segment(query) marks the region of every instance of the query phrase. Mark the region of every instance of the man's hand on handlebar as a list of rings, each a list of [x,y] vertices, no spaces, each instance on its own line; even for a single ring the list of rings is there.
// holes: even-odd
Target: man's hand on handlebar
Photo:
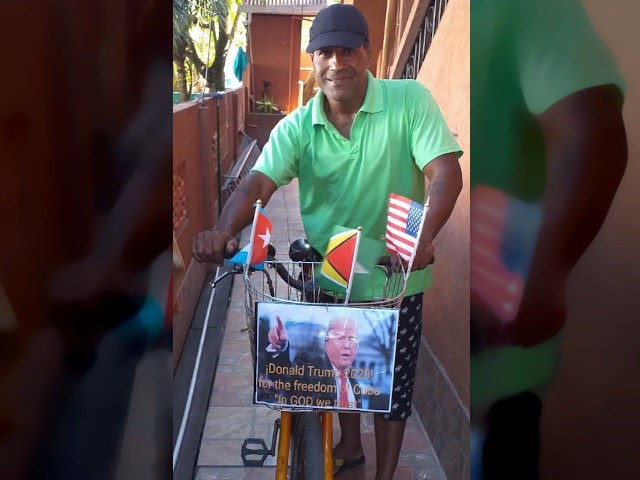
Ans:
[[[434,263],[434,245],[430,242],[425,242],[423,239],[419,244],[414,259],[412,267],[412,271],[424,269],[430,264]]]
[[[238,240],[233,236],[226,232],[214,230],[210,230],[196,234],[193,239],[192,244],[192,254],[194,259],[201,263],[212,263],[222,265],[224,261],[224,258],[228,258],[238,250]]]

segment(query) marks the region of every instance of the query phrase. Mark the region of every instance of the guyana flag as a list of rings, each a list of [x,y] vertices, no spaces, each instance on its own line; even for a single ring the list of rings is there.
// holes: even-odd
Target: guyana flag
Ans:
[[[356,262],[358,248],[360,237],[360,231],[356,229],[351,229],[333,235],[329,240],[322,264],[321,270],[321,274],[333,282],[344,288],[349,292]]]

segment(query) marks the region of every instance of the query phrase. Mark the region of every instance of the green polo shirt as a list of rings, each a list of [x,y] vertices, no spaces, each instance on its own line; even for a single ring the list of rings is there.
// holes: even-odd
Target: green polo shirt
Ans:
[[[363,227],[363,235],[376,241],[381,255],[385,249],[384,239],[389,193],[396,193],[423,203],[425,183],[422,169],[433,159],[443,154],[455,152],[460,156],[462,152],[445,123],[438,107],[428,90],[417,81],[377,79],[368,71],[367,91],[363,104],[354,118],[349,140],[342,136],[327,118],[323,107],[325,98],[321,91],[304,106],[297,109],[276,125],[254,168],[270,177],[278,187],[287,184],[294,178],[299,178],[299,196],[301,215],[308,240],[320,253],[325,251],[328,240],[337,227]],[[422,292],[430,283],[430,268],[411,274],[406,294]]]
[[[471,87],[471,123],[473,127],[473,153],[471,186],[486,184],[524,201],[536,201],[541,197],[545,187],[545,151],[542,131],[535,117],[561,99],[577,91],[599,85],[614,84],[624,93],[624,84],[610,53],[595,31],[588,16],[579,0],[514,0],[507,2],[492,0],[474,0],[471,5],[473,20],[471,27],[471,69],[473,76]]]
[[[546,170],[544,137],[535,117],[561,99],[575,92],[594,86],[612,84],[619,89],[621,99],[624,92],[624,83],[607,48],[595,31],[588,16],[579,0],[537,0],[533,2],[522,0],[503,2],[495,0],[474,0],[471,4],[471,36],[473,81],[471,85],[471,123],[473,127],[473,158],[471,169],[472,202],[476,185],[487,185],[518,199],[533,203],[539,201],[544,191]],[[485,348],[471,354],[471,404],[473,408],[486,407],[498,399],[526,390],[542,390],[553,376],[559,357],[560,334],[544,342],[528,349],[517,347]],[[521,213],[515,218],[523,224],[533,224],[534,220]]]

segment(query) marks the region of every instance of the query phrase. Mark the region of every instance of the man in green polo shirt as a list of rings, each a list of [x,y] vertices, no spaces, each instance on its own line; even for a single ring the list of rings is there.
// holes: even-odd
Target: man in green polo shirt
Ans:
[[[428,91],[420,83],[410,80],[376,80],[367,70],[370,58],[367,24],[362,14],[352,5],[335,4],[322,10],[313,22],[307,52],[311,54],[315,76],[321,91],[304,106],[291,113],[275,127],[254,168],[230,198],[214,230],[201,233],[194,238],[193,251],[195,260],[222,263],[224,251],[233,252],[239,247],[234,235],[251,222],[254,202],[259,199],[266,203],[277,188],[298,177],[301,215],[308,240],[319,251],[323,251],[336,226],[362,226],[366,235],[378,242],[379,251],[384,252],[384,242],[379,238],[384,235],[389,193],[398,193],[423,204],[425,197],[425,175],[428,180],[429,209],[424,224],[400,316],[396,348],[408,352],[396,359],[391,413],[375,416],[377,467],[376,480],[392,479],[397,463],[407,418],[411,413],[411,400],[421,329],[421,294],[430,285],[430,269],[426,268],[434,257],[433,239],[449,217],[461,188],[460,149],[445,123],[438,107]],[[341,439],[334,451],[339,473],[365,462],[360,439],[360,416],[356,414],[340,414]]]

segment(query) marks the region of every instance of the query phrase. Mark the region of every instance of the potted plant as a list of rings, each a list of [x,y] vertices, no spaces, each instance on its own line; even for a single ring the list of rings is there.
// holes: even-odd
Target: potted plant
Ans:
[[[272,83],[266,80],[261,83],[263,83],[263,92],[260,100],[255,100],[255,106],[256,112],[267,113],[280,113],[279,107],[274,103],[272,97],[268,94]]]

